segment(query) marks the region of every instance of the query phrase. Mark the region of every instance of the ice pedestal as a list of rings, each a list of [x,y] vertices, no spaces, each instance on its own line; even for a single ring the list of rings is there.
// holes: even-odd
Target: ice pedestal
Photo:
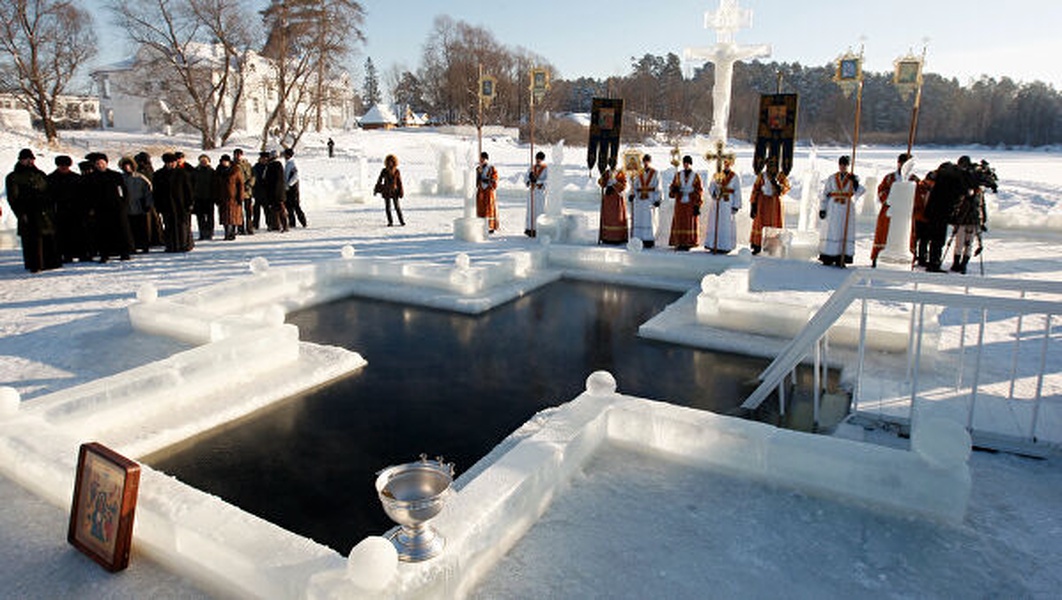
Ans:
[[[913,260],[910,250],[910,240],[912,221],[912,212],[917,183],[910,181],[896,181],[892,186],[888,197],[890,221],[886,246],[878,257],[879,261],[890,262],[909,266]]]
[[[467,242],[482,242],[486,241],[489,235],[488,223],[486,218],[472,217],[463,217],[455,219],[453,223],[454,231],[454,239]]]

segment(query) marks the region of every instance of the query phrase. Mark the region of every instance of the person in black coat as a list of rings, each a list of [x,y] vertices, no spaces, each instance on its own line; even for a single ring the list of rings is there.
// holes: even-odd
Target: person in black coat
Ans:
[[[253,219],[250,214],[252,228],[256,230],[260,228],[261,215],[264,210],[266,216],[267,227],[271,221],[269,210],[267,203],[267,195],[265,191],[265,185],[266,181],[265,176],[266,170],[269,160],[269,152],[263,151],[259,153],[259,160],[251,169],[253,177],[252,187],[253,205]]]
[[[288,215],[286,207],[286,187],[284,165],[279,161],[276,151],[270,151],[269,160],[266,165],[263,190],[266,198],[266,203],[269,213],[268,228],[284,232],[288,231]]]
[[[926,204],[925,214],[927,221],[926,230],[929,241],[929,251],[927,271],[934,272],[942,272],[942,256],[947,238],[948,226],[956,207],[971,186],[968,176],[963,169],[951,162],[944,162],[935,170],[934,183]]]
[[[31,150],[25,148],[20,151],[17,162],[12,172],[6,176],[5,184],[8,201],[17,218],[17,231],[21,239],[25,269],[34,273],[44,270],[61,267],[62,263],[56,239],[55,214],[54,202],[49,195],[45,173],[35,166],[35,156]]]
[[[71,262],[75,259],[86,263],[90,258],[88,238],[91,232],[88,228],[91,208],[83,193],[82,176],[72,170],[72,160],[70,156],[60,155],[54,159],[56,169],[47,176],[48,189],[56,207],[59,250],[64,263]]]
[[[191,177],[188,170],[179,167],[174,153],[165,153],[162,157],[165,166],[154,173],[153,197],[155,206],[160,213],[164,223],[165,244],[166,252],[185,252],[194,249],[191,228],[191,218],[193,203],[193,191]]]
[[[85,157],[94,164],[94,170],[85,180],[85,185],[96,214],[96,243],[101,263],[106,263],[110,256],[119,256],[121,260],[128,260],[133,250],[134,243],[128,220],[128,195],[122,175],[116,171],[108,169],[108,157],[102,153],[93,153]]]

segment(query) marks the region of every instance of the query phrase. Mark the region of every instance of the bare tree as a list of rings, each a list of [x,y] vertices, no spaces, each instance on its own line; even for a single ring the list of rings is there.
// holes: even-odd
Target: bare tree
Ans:
[[[70,2],[55,0],[7,0],[0,4],[0,54],[5,63],[0,71],[0,85],[9,90],[13,90],[19,99],[41,120],[48,143],[53,143],[59,138],[55,122],[59,96],[63,94],[75,74],[96,52],[96,39],[92,26],[91,14]]]
[[[263,128],[263,149],[272,133],[291,147],[296,144],[312,122],[319,132],[322,125],[322,110],[327,99],[326,82],[338,72],[341,61],[352,53],[357,43],[364,39],[361,30],[363,11],[359,3],[352,0],[272,0],[269,7],[261,12],[268,35],[263,54],[274,62],[273,85],[277,95],[277,103],[270,112]]]
[[[244,91],[244,69],[252,37],[246,25],[250,20],[243,3],[238,0],[111,0],[109,6],[119,25],[139,49],[137,82],[126,82],[134,95],[145,95],[146,89],[164,103],[172,116],[200,133],[203,149],[215,148],[226,143],[235,128],[234,116]]]

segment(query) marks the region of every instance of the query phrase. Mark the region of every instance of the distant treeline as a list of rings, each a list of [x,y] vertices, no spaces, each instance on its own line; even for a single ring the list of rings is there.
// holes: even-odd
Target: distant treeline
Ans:
[[[916,140],[920,144],[977,144],[1019,146],[1042,146],[1062,143],[1062,93],[1041,81],[1019,84],[1008,78],[997,79],[985,77],[965,86],[958,81],[927,72],[924,83]],[[604,81],[585,78],[555,82],[551,92],[552,108],[557,111],[588,112],[591,97],[609,94],[625,99],[625,110],[663,123],[663,129],[686,127],[697,132],[707,132],[711,128],[713,69],[712,64],[696,71],[692,78],[683,78],[679,57],[671,53],[665,57],[645,56],[633,62],[630,75]],[[820,143],[852,143],[856,99],[846,97],[833,79],[834,66],[805,67],[797,63],[757,62],[735,64],[729,129],[731,137],[748,140],[754,138],[760,94],[776,92],[781,74],[781,91],[799,94],[798,137]],[[892,73],[865,73],[860,138],[861,143],[901,144],[907,141],[914,96],[903,97],[892,82]]]
[[[632,57],[630,71],[626,76],[603,79],[557,77],[548,60],[522,48],[511,48],[497,41],[489,30],[444,16],[438,17],[424,45],[421,64],[415,71],[393,70],[383,78],[394,100],[428,112],[437,123],[473,123],[478,119],[476,96],[479,68],[496,79],[497,96],[484,115],[485,123],[527,127],[528,118],[528,74],[532,66],[550,67],[555,76],[549,93],[537,109],[554,113],[590,111],[592,97],[609,96],[625,99],[624,131],[631,139],[653,133],[667,137],[711,130],[714,69],[709,63],[685,78],[681,59],[676,55]],[[984,78],[969,84],[926,73],[916,141],[921,144],[969,144],[1040,146],[1062,143],[1062,95],[1051,86],[1041,82],[1019,84],[1008,78]],[[833,81],[834,64],[810,67],[798,63],[752,62],[735,64],[729,134],[736,139],[751,139],[755,131],[760,94],[776,92],[780,73],[782,91],[799,93],[798,138],[823,143],[851,143],[854,122],[855,98],[847,98]],[[908,136],[913,97],[903,98],[892,82],[892,73],[865,73],[860,142],[904,144]],[[544,122],[538,134],[544,137],[571,137],[572,128],[551,130]]]

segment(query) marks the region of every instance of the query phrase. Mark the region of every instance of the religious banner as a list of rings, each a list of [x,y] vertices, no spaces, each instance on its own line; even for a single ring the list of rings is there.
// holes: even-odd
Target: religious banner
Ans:
[[[893,82],[901,94],[904,99],[909,98],[911,94],[922,85],[922,73],[923,59],[909,53],[908,55],[894,60],[894,66],[895,68]]]
[[[496,78],[492,76],[481,76],[479,84],[480,94],[480,98],[484,106],[489,107],[496,94]]]
[[[588,168],[592,170],[596,162],[600,173],[604,173],[607,168],[616,166],[619,155],[619,150],[622,121],[623,99],[601,98],[593,98],[588,145]]]
[[[540,103],[543,99],[550,86],[549,75],[548,69],[544,68],[532,68],[530,74],[530,84],[529,88],[533,98],[536,103]]]
[[[793,154],[796,132],[798,105],[798,94],[791,93],[787,94],[765,94],[760,97],[759,119],[753,166],[755,173],[759,174],[771,157],[777,158],[780,171],[788,175],[793,166]]]
[[[837,59],[834,80],[841,88],[846,97],[850,96],[863,81],[862,67],[862,52],[857,55],[850,50],[845,54]]]

